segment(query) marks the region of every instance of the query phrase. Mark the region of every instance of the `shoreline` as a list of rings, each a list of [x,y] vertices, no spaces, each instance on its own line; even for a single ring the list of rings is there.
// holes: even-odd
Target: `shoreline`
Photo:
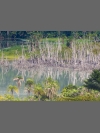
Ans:
[[[26,68],[27,69],[28,68],[32,69],[30,68],[39,68],[37,67],[42,68],[52,68],[66,70],[80,71],[84,71],[82,72],[87,71],[93,72],[91,71],[95,69],[100,69],[100,67],[98,66],[93,67],[90,65],[93,65],[88,63],[86,64],[82,67],[81,65],[77,64],[75,67],[74,63],[72,66],[72,64],[58,65],[60,64],[56,65],[52,63],[52,64],[47,62],[47,63],[42,62],[40,63],[33,63],[33,61],[28,59],[25,59],[25,60],[21,62],[19,59],[13,60],[8,60],[4,59],[3,63],[1,60],[0,65],[5,67],[14,66],[16,67],[14,68],[21,68],[25,69]],[[87,67],[84,66],[87,65]]]

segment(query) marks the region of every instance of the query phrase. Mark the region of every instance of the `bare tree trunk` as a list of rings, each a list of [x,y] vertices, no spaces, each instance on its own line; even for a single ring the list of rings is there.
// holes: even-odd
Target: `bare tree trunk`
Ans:
[[[7,31],[7,38],[9,38],[9,31]]]
[[[13,97],[13,90],[11,90],[12,95]]]
[[[32,50],[32,41],[31,43],[31,52]]]
[[[40,94],[39,96],[39,102],[40,100]]]
[[[30,96],[30,90],[28,90],[28,96]]]

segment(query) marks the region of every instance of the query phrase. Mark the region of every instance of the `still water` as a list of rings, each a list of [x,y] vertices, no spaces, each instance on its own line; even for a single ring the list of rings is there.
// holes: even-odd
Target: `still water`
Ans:
[[[0,66],[0,95],[3,94],[7,93],[7,89],[9,85],[17,85],[15,81],[13,81],[14,78],[20,75],[24,78],[24,83],[23,81],[19,90],[20,94],[20,96],[25,96],[28,94],[25,91],[25,82],[27,78],[31,78],[37,83],[42,83],[42,81],[44,81],[47,77],[51,76],[53,79],[58,81],[59,83],[60,88],[59,92],[60,91],[66,86],[69,84],[73,84],[79,86],[83,85],[83,80],[87,78],[88,78],[88,77],[90,73],[91,72],[83,71],[78,71],[67,69],[58,68],[50,67],[38,67],[27,70],[21,69],[23,70],[18,70],[11,67],[4,67]],[[9,40],[11,41],[0,41],[0,48],[5,48],[16,44],[18,45],[22,43],[22,44],[26,42],[20,41],[22,40],[17,40],[13,41]],[[27,41],[26,43],[28,43]],[[16,95],[15,93],[14,95]]]
[[[41,67],[33,68],[29,70],[28,71],[23,69],[24,70],[18,70],[11,67],[7,68],[8,67],[0,67],[0,94],[5,94],[7,91],[7,87],[10,85],[17,85],[15,81],[13,81],[14,78],[20,75],[24,77],[24,82],[22,82],[20,89],[20,96],[23,95],[23,96],[27,95],[24,90],[25,90],[25,82],[27,78],[32,78],[35,82],[36,83],[42,83],[42,81],[44,81],[47,77],[51,76],[53,79],[58,81],[60,86],[60,92],[62,89],[63,88],[69,84],[73,84],[79,86],[83,85],[83,83],[84,79],[88,78],[88,77],[90,73],[91,72],[82,71],[78,71],[65,69],[61,68],[45,67]]]

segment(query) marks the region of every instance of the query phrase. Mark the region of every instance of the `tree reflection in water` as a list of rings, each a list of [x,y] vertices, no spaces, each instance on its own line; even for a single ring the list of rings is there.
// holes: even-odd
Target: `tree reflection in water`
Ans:
[[[60,91],[63,87],[67,86],[67,85],[72,83],[73,85],[77,85],[79,86],[83,84],[83,80],[87,78],[88,78],[88,77],[91,72],[92,71],[82,71],[69,69],[53,67],[43,67],[39,66],[31,68],[23,69],[25,68],[14,68],[11,66],[7,67],[5,66],[1,66],[0,69],[0,93],[4,93],[9,85],[16,85],[16,82],[13,81],[14,78],[19,76],[19,75],[23,77],[24,82],[21,82],[20,87],[20,94],[25,95],[24,91],[25,85],[24,85],[27,78],[33,78],[36,83],[42,83],[43,80],[49,77],[50,77],[56,80],[58,80],[58,81],[60,85]]]

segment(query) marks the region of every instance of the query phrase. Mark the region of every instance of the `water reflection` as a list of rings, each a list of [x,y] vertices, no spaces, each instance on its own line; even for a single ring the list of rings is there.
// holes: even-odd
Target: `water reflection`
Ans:
[[[18,85],[13,80],[16,76],[20,75],[24,78],[24,82],[22,82],[22,84],[20,88],[20,95],[26,95],[26,92],[24,91],[25,85],[24,87],[25,83],[25,82],[27,78],[32,78],[37,83],[42,83],[43,80],[48,77],[51,76],[51,78],[52,78],[58,81],[60,86],[60,91],[61,91],[63,87],[67,86],[67,85],[72,83],[73,84],[79,86],[83,85],[83,80],[87,78],[88,78],[88,77],[91,72],[92,71],[81,71],[61,68],[49,67],[44,67],[38,66],[33,68],[27,69],[29,70],[21,69],[16,69],[11,66],[7,67],[1,66],[0,69],[0,94],[4,94],[6,91],[8,86],[11,85]]]
[[[23,57],[22,62],[20,66],[16,61],[11,64],[7,65],[9,63],[5,61],[6,64],[5,67],[3,66],[1,60],[0,63],[0,94],[4,94],[6,91],[8,86],[11,85],[17,85],[15,81],[12,80],[17,76],[20,75],[24,78],[24,82],[22,82],[22,84],[20,88],[20,95],[26,95],[26,92],[24,90],[25,86],[25,82],[27,78],[33,78],[36,83],[42,83],[42,81],[46,78],[50,76],[55,80],[58,80],[60,87],[60,91],[66,86],[69,84],[73,84],[79,86],[83,85],[83,80],[87,78],[91,72],[92,71],[83,71],[75,70],[59,67],[45,67],[40,65],[40,63],[37,63],[35,67],[35,63],[30,63],[25,61]],[[13,40],[9,41],[0,41],[0,47],[2,48],[11,46],[16,44],[20,45],[19,44],[23,43],[23,42],[19,40],[12,41]],[[60,46],[59,44],[59,48],[60,50]],[[28,42],[27,43],[28,45]]]

